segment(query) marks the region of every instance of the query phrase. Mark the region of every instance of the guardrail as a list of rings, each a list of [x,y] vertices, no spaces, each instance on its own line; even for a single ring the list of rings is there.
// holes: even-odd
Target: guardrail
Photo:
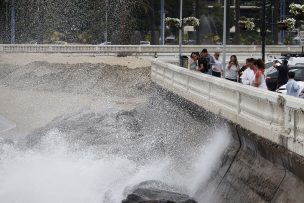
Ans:
[[[30,44],[0,44],[0,52],[11,53],[96,53],[100,54],[119,53],[142,54],[167,53],[178,53],[178,45],[167,45],[163,46],[155,45],[146,45],[142,46],[138,45],[79,45],[58,45],[44,44],[40,45]],[[237,53],[244,53],[248,54],[255,53],[261,53],[261,46],[257,45],[227,45],[227,52],[232,54]],[[183,45],[182,52],[188,54],[194,51],[200,51],[204,48],[207,48],[210,53],[216,52],[217,51],[222,52],[223,48],[221,45]],[[284,53],[289,52],[301,52],[301,48],[298,46],[293,46],[277,45],[275,46],[266,46],[266,50],[267,54],[271,55]]]
[[[283,146],[299,155],[304,156],[304,100],[249,86],[244,85],[219,78],[193,71],[157,60],[152,61],[151,73],[152,81],[165,88],[201,106],[207,110],[220,115],[234,123],[238,124],[256,134]]]

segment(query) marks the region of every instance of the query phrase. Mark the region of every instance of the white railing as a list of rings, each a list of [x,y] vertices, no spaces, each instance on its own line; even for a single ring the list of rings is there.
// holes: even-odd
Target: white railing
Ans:
[[[281,145],[298,154],[304,156],[304,100],[252,87],[229,81],[219,78],[193,71],[160,61],[159,59],[152,62],[151,75],[153,81],[159,85],[201,106],[207,110],[220,115],[229,120],[247,129],[256,134]]]
[[[144,46],[134,45],[112,45],[108,46],[100,45],[57,45],[45,44],[41,45],[27,44],[0,44],[0,52],[11,53],[76,53],[96,53],[100,54],[117,53],[121,52],[135,54],[143,54],[166,53],[178,53],[178,45],[167,45],[163,46],[153,45]],[[243,53],[247,55],[261,53],[261,46],[253,45],[227,45],[227,53],[234,54],[239,53]],[[279,45],[275,46],[266,46],[266,51],[267,55],[280,54],[286,52],[300,52],[301,48],[298,46],[292,46]],[[194,51],[200,51],[204,48],[207,48],[210,53],[216,52],[217,51],[222,52],[222,46],[218,45],[184,45],[182,49],[184,54],[188,54]]]

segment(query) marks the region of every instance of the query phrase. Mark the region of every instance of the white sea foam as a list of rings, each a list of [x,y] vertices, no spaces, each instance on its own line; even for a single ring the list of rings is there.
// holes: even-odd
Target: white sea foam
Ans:
[[[182,175],[171,158],[156,158],[139,164],[132,160],[116,155],[100,155],[88,149],[73,146],[65,140],[61,132],[55,129],[49,132],[43,139],[39,146],[28,150],[20,150],[11,144],[0,144],[0,202],[11,203],[28,203],[70,203],[81,203],[120,202],[125,196],[124,191],[129,188],[143,181],[150,180],[158,180],[181,189],[184,192],[194,196],[197,189],[207,182],[210,176],[211,172],[216,166],[220,159],[222,154],[229,144],[230,137],[226,128],[216,131],[207,144],[203,146],[201,151],[193,154],[193,159],[191,167]]]

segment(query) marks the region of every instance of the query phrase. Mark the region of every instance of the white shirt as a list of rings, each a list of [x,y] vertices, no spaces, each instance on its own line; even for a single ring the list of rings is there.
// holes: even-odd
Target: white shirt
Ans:
[[[258,88],[266,90],[268,90],[265,78],[265,77],[264,73],[262,76],[261,74],[261,83],[258,87]]]
[[[239,68],[239,66],[233,65],[230,66],[230,68],[228,68],[229,64],[227,64],[225,71],[225,78],[235,80],[237,79]]]
[[[249,68],[247,68],[243,73],[241,76],[241,80],[244,85],[252,85],[252,84],[255,79],[255,74],[253,70]]]
[[[299,93],[300,88],[299,84],[293,79],[289,79],[286,85],[287,95],[293,96],[297,97],[298,96],[300,92]]]
[[[222,63],[218,60],[217,61],[214,57],[214,65],[212,65],[212,71],[217,72],[222,72],[223,68],[223,67]]]
[[[261,89],[268,90],[266,82],[265,78],[266,80],[266,78],[264,74],[265,73],[260,70],[257,70],[257,71],[254,76],[254,79],[257,80],[255,79],[259,80],[258,79],[260,80],[260,82],[259,86],[256,86]],[[254,82],[256,85],[257,81],[255,81]],[[258,75],[260,75],[260,77],[261,78],[256,78],[259,77]]]

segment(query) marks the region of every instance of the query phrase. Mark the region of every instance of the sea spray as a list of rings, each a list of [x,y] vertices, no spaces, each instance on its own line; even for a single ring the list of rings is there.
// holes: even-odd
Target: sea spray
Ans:
[[[229,137],[224,129],[215,132],[210,141],[207,145],[202,146],[202,150],[193,157],[193,164],[185,174],[181,174],[174,160],[169,157],[148,160],[144,163],[137,163],[129,159],[115,155],[97,154],[88,148],[86,149],[81,149],[64,139],[65,135],[56,129],[53,129],[44,137],[39,145],[31,149],[24,151],[16,149],[12,144],[1,144],[0,169],[0,202],[29,202],[33,203],[44,202],[71,202],[75,203],[88,202],[120,202],[128,192],[128,188],[147,180],[158,180],[178,188],[178,192],[190,192],[191,195],[195,195],[196,190],[210,178],[211,172],[217,164],[222,154],[225,150],[229,143]]]
[[[33,119],[21,119],[24,126],[31,125],[31,121],[36,122],[45,117],[50,117],[49,121],[29,132],[22,141],[6,135],[11,139],[0,143],[0,202],[28,202],[32,203],[49,202],[90,202],[119,203],[135,186],[147,181],[161,182],[173,188],[177,193],[193,194],[208,179],[208,173],[200,177],[201,173],[200,169],[209,164],[203,161],[209,145],[213,145],[218,124],[222,125],[225,121],[166,91],[152,86],[149,78],[150,68],[129,70],[123,67],[111,66],[103,64],[78,64],[72,65],[37,62],[18,68],[5,76],[1,82],[11,89],[19,91],[23,94],[14,97],[13,101],[27,96],[26,102],[19,102],[9,105],[9,109],[16,111],[20,109]],[[96,96],[113,107],[96,110],[84,109],[78,100],[69,101],[60,96],[70,97],[72,95],[79,98],[84,96],[91,100]],[[128,111],[123,107],[130,102],[126,97],[136,98],[143,95],[146,102],[135,102]],[[52,104],[49,109],[50,95],[59,94],[60,102]],[[62,111],[63,107],[79,106],[72,111]],[[222,136],[227,135],[225,129],[220,131]],[[217,156],[210,156],[217,159],[213,162],[219,161]],[[221,147],[216,144],[212,149]],[[40,93],[49,93],[47,97]],[[32,116],[43,113],[43,116]]]
[[[229,127],[224,127],[213,131],[212,136],[209,142],[204,145],[198,153],[199,155],[193,163],[193,167],[190,171],[191,175],[188,180],[188,186],[190,195],[195,196],[198,191],[205,186],[206,186],[212,174],[216,169],[220,167],[219,164],[224,153],[227,149],[231,143],[232,139],[230,132]],[[210,187],[209,190],[210,192]]]

